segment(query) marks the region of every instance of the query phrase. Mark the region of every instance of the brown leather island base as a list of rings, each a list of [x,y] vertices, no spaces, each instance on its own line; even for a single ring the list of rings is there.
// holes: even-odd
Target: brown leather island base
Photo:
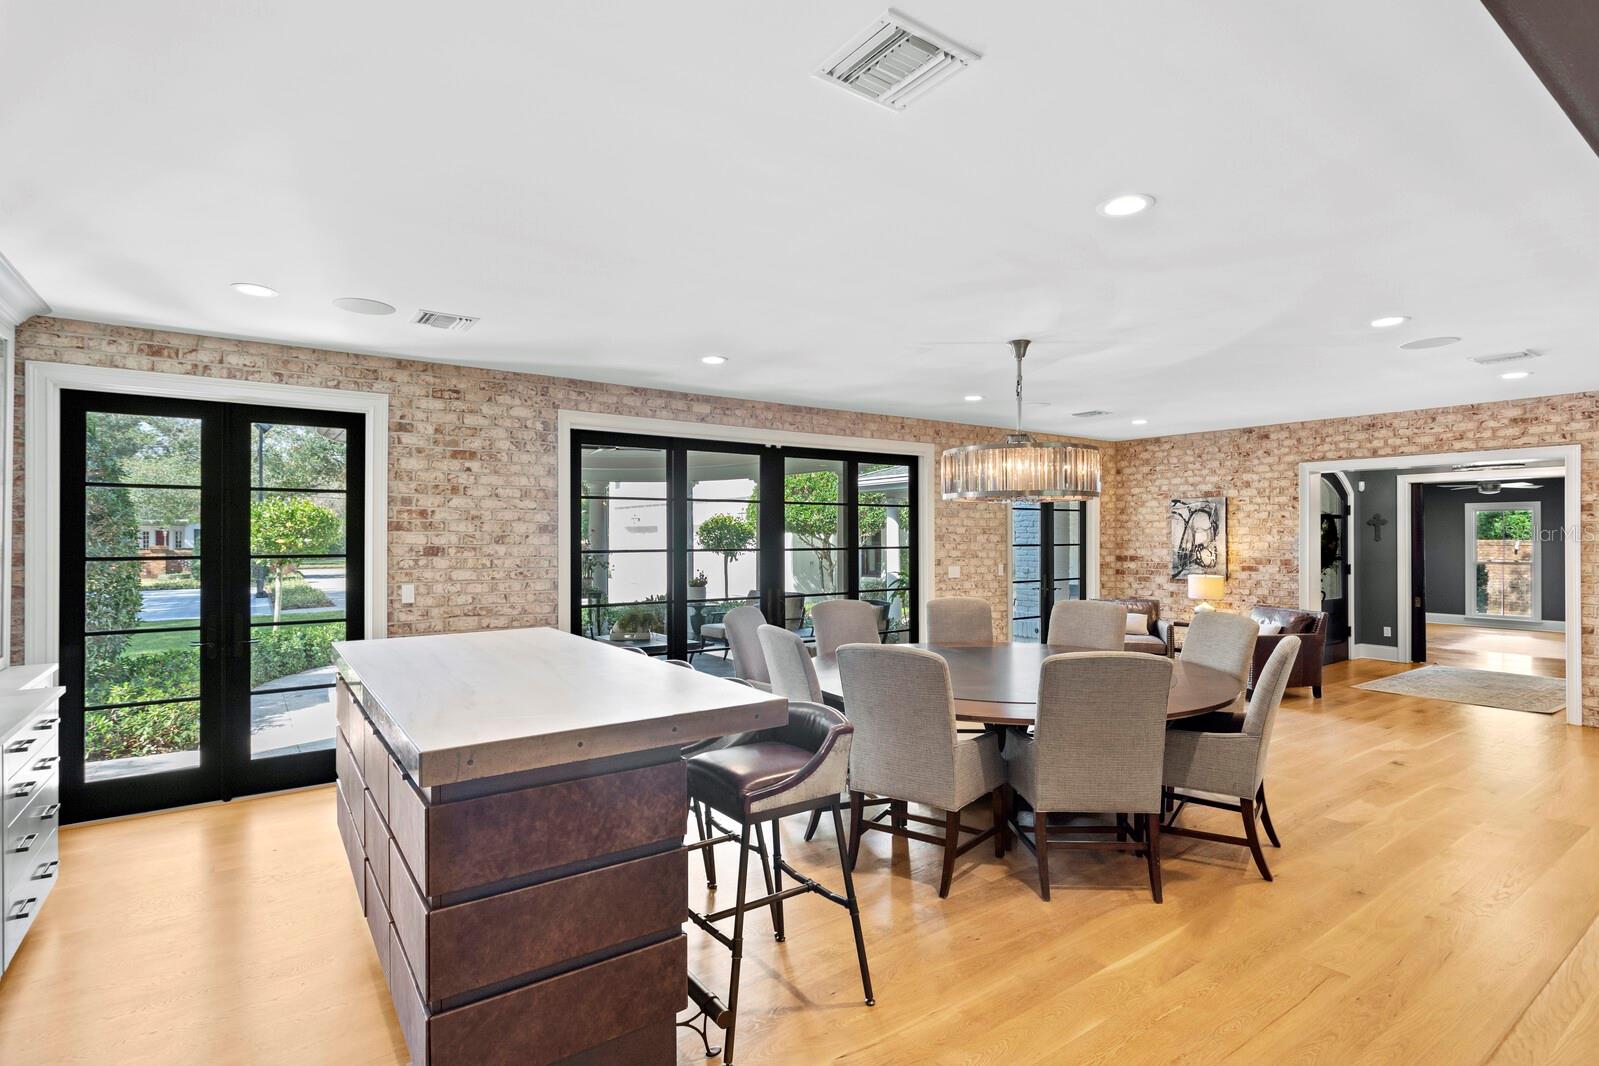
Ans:
[[[449,801],[410,782],[341,680],[338,691],[336,823],[410,1055],[417,1066],[453,1066],[457,1064],[674,1063],[674,1016],[686,1005],[686,856],[679,848],[687,814],[685,768],[674,752],[591,768],[587,776],[490,780]]]

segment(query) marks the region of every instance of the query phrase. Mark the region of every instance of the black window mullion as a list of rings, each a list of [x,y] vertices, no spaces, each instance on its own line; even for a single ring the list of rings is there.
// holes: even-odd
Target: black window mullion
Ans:
[[[850,460],[843,463],[843,483],[840,493],[841,510],[839,535],[845,558],[844,590],[850,599],[860,599],[862,595],[860,584],[859,547],[859,461]]]
[[[687,587],[690,552],[689,534],[691,502],[689,496],[687,469],[687,448],[679,441],[667,449],[667,584],[667,658],[684,659],[687,654]]]
[[[785,555],[784,534],[785,491],[784,478],[785,454],[781,448],[769,447],[761,451],[758,496],[758,587],[762,612],[773,625],[782,625],[785,617],[784,584]]]

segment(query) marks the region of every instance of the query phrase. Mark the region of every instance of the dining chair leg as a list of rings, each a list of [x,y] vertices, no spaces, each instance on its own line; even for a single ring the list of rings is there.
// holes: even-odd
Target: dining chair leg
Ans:
[[[1280,848],[1281,844],[1273,826],[1262,782],[1257,791],[1256,801],[1259,806],[1261,823],[1272,846]]]
[[[1049,845],[1047,823],[1047,813],[1034,808],[1034,838],[1041,900],[1050,901],[1048,855]]]
[[[1163,893],[1160,850],[1160,818],[1158,814],[1144,814],[1139,816],[1142,822],[1145,841],[1145,850],[1148,866],[1151,889],[1154,901],[1158,904],[1163,902]]]
[[[851,813],[850,834],[848,849],[849,866],[852,871],[857,863],[861,840],[864,829],[863,825],[864,813],[864,797],[862,792],[852,790],[850,794]]]
[[[717,887],[714,857],[714,846],[708,846],[700,849],[703,859],[706,877],[706,887],[713,890]],[[710,833],[708,825],[708,817],[700,802],[696,801],[692,804],[700,841],[704,841],[710,838]]]
[[[726,1031],[722,1061],[725,1066],[733,1064],[734,1045],[738,1015],[739,984],[742,954],[748,867],[750,826],[746,822],[741,832],[738,869],[738,881],[731,951],[731,962]]]
[[[769,896],[775,892],[773,881],[771,864],[765,840],[765,835],[760,822],[755,822],[754,827],[757,852],[760,858],[766,892]],[[774,938],[780,943],[783,939],[781,901],[773,901],[769,906],[773,924]]]
[[[834,804],[832,813],[846,897],[851,917],[866,1006],[875,1005],[858,903],[852,876],[852,863],[847,853],[844,830],[838,806]]]
[[[1004,786],[991,790],[990,797],[995,835],[994,853],[996,857],[1002,858],[1006,852],[1008,841],[1008,829],[1006,821]]]
[[[908,821],[906,816],[908,808],[907,801],[893,800],[890,804],[892,825],[896,828],[903,829],[907,827]]]
[[[959,819],[960,815],[959,811],[946,811],[942,873],[939,894],[940,898],[947,898],[950,889],[959,841],[960,824]]]
[[[1257,828],[1254,801],[1247,799],[1240,799],[1240,805],[1247,842],[1256,864],[1264,880],[1269,882],[1273,879],[1260,844]]]
[[[818,809],[811,812],[809,820],[804,836],[804,840],[808,842],[812,840],[815,833],[819,826],[822,812]]]
[[[780,825],[779,819],[774,818],[771,822],[772,844],[772,860],[774,891],[778,893],[782,892],[782,859]],[[783,901],[780,899],[773,902],[774,934],[776,942],[784,942],[786,938]]]

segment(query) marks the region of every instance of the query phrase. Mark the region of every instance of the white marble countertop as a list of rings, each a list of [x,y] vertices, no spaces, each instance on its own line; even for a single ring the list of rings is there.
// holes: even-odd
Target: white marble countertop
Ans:
[[[787,713],[786,701],[764,692],[549,628],[528,628],[459,634],[342,642],[333,645],[341,674],[416,784],[427,787],[672,746],[779,723]]]

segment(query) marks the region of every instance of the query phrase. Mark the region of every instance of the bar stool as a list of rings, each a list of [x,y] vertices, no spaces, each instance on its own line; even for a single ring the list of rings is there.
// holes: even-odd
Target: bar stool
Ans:
[[[730,949],[732,956],[729,991],[725,1007],[690,979],[690,993],[702,1013],[726,1032],[723,1066],[733,1063],[745,918],[748,911],[770,908],[776,941],[784,941],[783,900],[813,892],[850,913],[866,1005],[875,1004],[865,945],[837,798],[846,787],[853,726],[838,712],[819,704],[791,700],[786,725],[741,735],[733,745],[700,752],[687,758],[689,796],[704,808],[708,826],[718,834],[686,848],[708,850],[721,842],[736,842],[740,847],[736,904],[710,913],[689,912],[690,919],[716,941]],[[782,817],[818,809],[832,812],[845,894],[839,895],[794,869],[782,856],[776,821]],[[750,852],[761,858],[767,894],[751,901],[746,894]],[[770,866],[760,822],[771,821],[774,835]],[[717,814],[741,824],[737,836],[716,821]],[[731,916],[735,925],[730,936],[714,924]],[[790,888],[781,887],[784,873],[797,883]]]

